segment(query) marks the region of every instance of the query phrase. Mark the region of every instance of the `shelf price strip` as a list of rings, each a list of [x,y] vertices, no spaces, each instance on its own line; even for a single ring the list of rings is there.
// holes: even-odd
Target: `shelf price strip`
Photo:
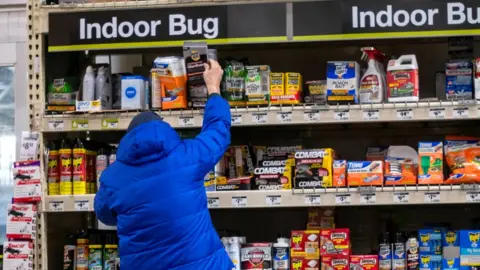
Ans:
[[[440,192],[425,192],[424,195],[424,202],[427,203],[440,203]]]
[[[219,203],[219,197],[208,197],[207,200],[207,204],[208,208],[219,208],[220,204]]]
[[[305,204],[308,205],[321,205],[321,199],[320,195],[306,195],[305,198]]]
[[[235,196],[237,197],[232,197],[232,207],[234,207],[238,208],[247,207],[247,197],[245,196]]]
[[[347,205],[351,204],[351,195],[349,194],[337,194],[339,195],[335,195],[335,204],[340,205]]]
[[[64,205],[64,201],[59,200],[57,201],[50,201],[49,204],[49,211],[56,212],[61,212],[65,210]]]
[[[277,206],[281,205],[281,196],[279,195],[269,195],[265,197],[265,201],[266,205],[273,206]]]
[[[394,192],[393,199],[394,203],[408,203],[409,201],[409,193],[407,192],[396,192],[395,194]]]

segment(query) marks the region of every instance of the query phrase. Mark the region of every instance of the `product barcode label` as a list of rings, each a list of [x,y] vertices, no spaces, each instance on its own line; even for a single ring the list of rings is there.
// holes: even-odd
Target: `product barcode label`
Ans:
[[[425,192],[424,197],[424,202],[427,203],[439,203],[440,201],[440,192]]]
[[[252,116],[252,123],[257,124],[263,124],[267,123],[267,118],[268,120],[267,113],[253,113]]]
[[[279,195],[270,195],[265,197],[265,201],[266,205],[275,206],[281,205],[281,196]]]
[[[242,123],[242,115],[232,115],[231,118],[231,124],[234,125],[241,125]]]
[[[350,119],[350,115],[349,110],[338,110],[334,111],[334,119],[336,120],[345,121]]]
[[[77,211],[90,211],[89,202],[88,200],[75,200],[74,203],[74,209]]]
[[[432,119],[445,119],[446,113],[446,112],[445,108],[430,108],[429,111],[429,117]]]
[[[64,121],[62,120],[51,120],[48,122],[49,130],[58,131],[63,131],[64,129]]]
[[[316,122],[320,121],[320,112],[316,111],[312,111],[308,112],[304,112],[304,121],[309,122]]]
[[[192,116],[180,116],[178,119],[179,126],[182,127],[190,127],[195,125],[194,117]]]
[[[64,201],[60,200],[56,200],[58,201],[50,201],[49,204],[49,208],[48,206],[49,211],[54,212],[60,212],[64,211]]]
[[[468,118],[469,116],[469,112],[468,108],[464,107],[460,108],[453,108],[453,118]]]
[[[88,130],[89,126],[89,123],[87,119],[75,119],[77,120],[72,120],[72,130]]]
[[[292,112],[278,112],[277,115],[277,121],[281,123],[288,123],[292,122]]]
[[[208,197],[207,200],[207,204],[208,208],[218,208],[220,204],[219,203],[219,197]]]
[[[305,198],[305,204],[308,205],[320,205],[321,203],[321,199],[320,195],[306,195]]]
[[[375,121],[380,119],[380,111],[378,110],[364,110],[363,112],[363,116],[364,120],[369,121]]]
[[[398,110],[397,111],[397,119],[402,120],[412,120],[414,116],[413,114],[413,110],[411,109],[400,109]]]
[[[474,191],[470,191],[472,192],[466,192],[466,194],[465,201],[468,202],[476,202],[474,203],[480,202],[480,192]]]
[[[246,207],[247,205],[247,197],[245,196],[240,196],[238,197],[232,197],[232,207]]]
[[[104,118],[103,120],[102,118],[102,123],[101,125],[102,129],[118,129],[119,127],[119,119],[117,118]]]
[[[360,203],[363,204],[375,204],[376,202],[376,194],[374,193],[362,193],[364,194],[360,194]]]
[[[408,203],[409,201],[409,193],[407,192],[396,192],[398,193],[394,193],[393,198],[394,203]]]
[[[338,205],[346,205],[351,204],[351,198],[350,194],[337,194],[339,195],[335,195],[335,203]]]

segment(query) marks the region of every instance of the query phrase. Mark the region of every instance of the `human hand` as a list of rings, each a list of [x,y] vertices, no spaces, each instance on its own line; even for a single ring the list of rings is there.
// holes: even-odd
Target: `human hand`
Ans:
[[[207,87],[207,90],[209,95],[215,93],[221,94],[220,93],[220,84],[222,79],[223,71],[221,67],[217,61],[209,59],[209,64],[204,64],[205,68],[205,70],[203,74],[205,83]]]

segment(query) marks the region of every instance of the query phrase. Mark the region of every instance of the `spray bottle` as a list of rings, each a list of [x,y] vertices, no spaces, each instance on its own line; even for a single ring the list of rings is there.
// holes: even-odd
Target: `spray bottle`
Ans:
[[[103,66],[99,67],[97,76],[95,80],[95,100],[99,100],[100,98],[101,102],[102,108],[107,109],[111,109],[112,107],[112,90],[110,82],[111,81],[107,79],[107,77],[105,73],[105,69]]]
[[[92,66],[88,66],[86,70],[86,72],[83,79],[82,90],[82,101],[93,101],[95,97],[95,77],[94,72]]]
[[[384,101],[384,95],[385,91],[386,81],[385,73],[382,71],[380,61],[383,55],[379,51],[372,47],[365,47],[361,49],[368,57],[368,67],[361,79],[360,84],[360,103],[380,103]]]

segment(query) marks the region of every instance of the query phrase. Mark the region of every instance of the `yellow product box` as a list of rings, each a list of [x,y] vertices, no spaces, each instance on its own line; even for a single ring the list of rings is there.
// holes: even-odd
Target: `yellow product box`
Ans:
[[[283,73],[270,73],[270,92],[271,96],[280,96],[285,94],[285,74]]]
[[[295,189],[309,189],[325,187],[333,187],[333,160],[336,159],[336,152],[330,148],[324,149],[313,149],[297,150],[294,155],[296,168],[295,167],[294,186]]]
[[[284,79],[285,83],[284,92],[282,95],[271,95],[271,104],[298,104],[302,102],[303,96],[303,81],[301,73],[288,72],[284,74]]]

